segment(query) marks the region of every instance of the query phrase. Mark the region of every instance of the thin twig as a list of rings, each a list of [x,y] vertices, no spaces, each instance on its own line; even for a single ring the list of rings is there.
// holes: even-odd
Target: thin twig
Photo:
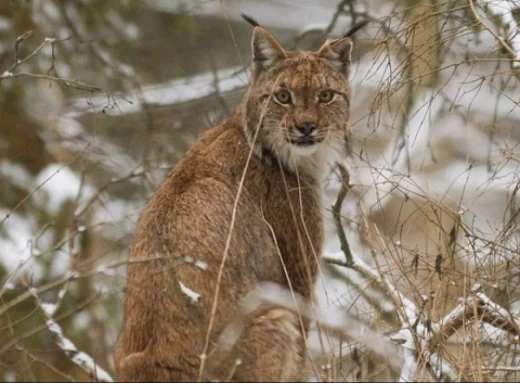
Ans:
[[[107,269],[110,269],[130,264],[131,263],[150,262],[156,260],[167,260],[171,258],[160,254],[153,257],[141,257],[130,260],[126,260],[115,261],[106,265],[99,266],[84,272],[74,271],[69,271],[64,275],[62,277],[47,283],[37,288],[33,288],[38,295],[57,287],[68,281],[77,280],[77,279],[90,277],[99,274],[105,273]],[[10,309],[32,296],[31,292],[28,291],[19,295],[0,307],[0,317],[4,315]],[[186,262],[183,258],[181,261]]]
[[[48,80],[56,82],[78,90],[93,92],[103,92],[103,89],[99,87],[90,85],[81,81],[74,79],[68,78],[64,78],[53,76],[46,74],[40,74],[30,73],[24,72],[14,73],[7,71],[0,75],[0,81],[8,78],[25,77]]]
[[[204,373],[205,365],[207,358],[207,354],[210,344],[211,332],[213,328],[215,318],[219,299],[220,288],[225,265],[230,251],[232,234],[235,226],[238,205],[243,189],[246,176],[249,169],[249,165],[254,152],[254,147],[260,131],[260,122],[255,130],[255,133],[253,137],[253,143],[250,148],[240,180],[233,206],[231,220],[229,227],[229,232],[226,241],[221,263],[218,272],[217,279],[213,301],[203,351],[200,357],[201,361],[199,372],[198,380],[202,381]],[[265,114],[268,103],[266,103],[261,111],[260,120],[261,122]]]
[[[487,25],[479,15],[475,7],[474,0],[468,0],[471,9],[473,14],[477,20],[484,28],[490,32],[497,41],[501,44],[504,49],[508,52],[512,59],[517,61],[520,60],[520,52],[516,52],[513,48],[508,45],[503,37],[498,35],[492,28]],[[514,66],[520,65],[519,64]]]
[[[346,236],[343,226],[341,222],[341,208],[345,198],[347,194],[350,189],[350,175],[348,171],[342,164],[338,164],[338,169],[340,173],[341,188],[340,189],[335,203],[332,207],[332,213],[333,215],[337,233],[338,234],[341,246],[341,249],[345,255],[346,259],[346,267],[350,268],[354,265],[353,258],[349,243]]]

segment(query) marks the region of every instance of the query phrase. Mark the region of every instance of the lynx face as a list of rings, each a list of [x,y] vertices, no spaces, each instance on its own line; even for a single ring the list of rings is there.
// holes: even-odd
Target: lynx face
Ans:
[[[252,46],[253,50],[253,77],[247,100],[247,120],[246,133],[257,154],[267,159],[277,158],[283,165],[292,170],[299,168],[304,171],[313,168],[313,163],[321,162],[329,152],[343,152],[348,131],[350,92],[348,78],[350,67],[351,40],[347,37],[333,42],[328,41],[316,52],[286,52],[263,28],[257,27],[254,31]]]

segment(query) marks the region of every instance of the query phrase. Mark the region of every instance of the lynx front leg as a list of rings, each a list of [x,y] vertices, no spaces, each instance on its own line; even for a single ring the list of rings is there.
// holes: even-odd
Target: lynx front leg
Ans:
[[[231,380],[260,382],[267,381],[298,381],[304,378],[303,370],[304,362],[304,342],[300,320],[297,313],[282,307],[270,304],[263,304],[250,314],[235,346],[235,353],[237,357],[232,362],[234,366],[226,366],[227,371],[229,368],[236,369]],[[234,364],[237,360],[241,361],[239,365]]]

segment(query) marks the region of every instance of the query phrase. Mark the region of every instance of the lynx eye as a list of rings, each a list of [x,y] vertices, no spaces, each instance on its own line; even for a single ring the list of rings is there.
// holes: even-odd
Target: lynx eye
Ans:
[[[277,101],[281,104],[289,104],[291,101],[291,96],[289,92],[290,91],[284,90],[282,89],[274,94]]]
[[[327,103],[331,101],[334,95],[334,92],[331,90],[325,90],[319,93],[319,102],[322,103]]]

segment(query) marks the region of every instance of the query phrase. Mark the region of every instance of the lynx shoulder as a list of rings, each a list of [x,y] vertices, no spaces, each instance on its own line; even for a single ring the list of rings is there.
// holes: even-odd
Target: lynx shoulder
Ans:
[[[226,379],[249,381],[292,381],[302,379],[306,322],[291,310],[271,303],[262,303],[250,313],[237,339],[225,351],[219,350],[219,338],[227,324],[235,317],[242,299],[260,283],[272,282],[310,299],[323,240],[320,180],[327,155],[344,150],[349,118],[350,89],[348,81],[352,43],[350,37],[325,42],[316,52],[287,51],[263,28],[256,26],[253,31],[251,81],[248,91],[232,117],[205,133],[174,167],[153,196],[140,216],[130,250],[122,330],[114,350],[115,365],[119,381],[194,381],[200,379]]]

